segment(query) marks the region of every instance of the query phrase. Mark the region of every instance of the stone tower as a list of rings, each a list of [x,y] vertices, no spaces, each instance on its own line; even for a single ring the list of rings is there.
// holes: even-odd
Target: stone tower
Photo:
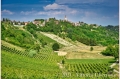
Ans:
[[[67,19],[66,14],[64,20],[67,21]]]

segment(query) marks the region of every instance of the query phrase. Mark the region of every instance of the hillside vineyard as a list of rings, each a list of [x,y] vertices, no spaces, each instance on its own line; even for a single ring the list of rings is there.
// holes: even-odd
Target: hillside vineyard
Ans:
[[[119,26],[111,26],[113,25],[103,26],[95,24],[88,24],[80,21],[76,23],[69,21],[69,20],[66,15],[63,20],[57,20],[56,18],[42,19],[36,19],[32,22],[20,22],[10,20],[6,18],[4,18],[1,22],[1,78],[4,79],[118,79],[119,77],[119,60],[118,62],[119,56]]]

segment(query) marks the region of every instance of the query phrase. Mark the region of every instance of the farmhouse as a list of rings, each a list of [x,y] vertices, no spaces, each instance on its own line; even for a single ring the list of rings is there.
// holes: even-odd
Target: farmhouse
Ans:
[[[54,51],[58,53],[58,56],[65,56],[67,53],[68,52],[58,51]]]

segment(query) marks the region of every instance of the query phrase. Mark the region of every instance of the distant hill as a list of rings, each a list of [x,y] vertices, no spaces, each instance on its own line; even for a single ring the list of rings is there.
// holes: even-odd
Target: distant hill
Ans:
[[[12,23],[4,21],[2,23],[2,40],[4,40],[15,44],[18,45],[25,47],[31,47],[30,45],[36,44],[35,43],[35,41],[38,37],[37,31],[48,32],[50,32],[55,34],[64,39],[69,38],[73,41],[78,41],[84,44],[91,46],[101,45],[106,46],[111,44],[112,45],[118,44],[119,38],[119,26],[114,26],[110,25],[106,26],[99,26],[96,24],[90,24],[90,25],[83,22],[79,22],[79,24],[77,25],[74,23],[68,21],[60,20],[56,20],[55,18],[51,18],[47,21],[45,21],[45,25],[44,26],[40,26],[39,24],[36,25],[32,23],[32,22],[23,27],[22,30],[18,28],[19,26],[17,27],[13,26]],[[24,38],[25,36],[27,38]],[[23,37],[23,40],[20,39],[22,39]],[[22,42],[22,46],[21,44]],[[27,45],[24,45],[25,44]]]
[[[113,44],[118,44],[119,38],[119,26],[114,26],[110,25],[106,26],[99,26],[95,24],[92,24],[90,25],[83,22],[79,22],[79,25],[76,26],[74,23],[68,21],[60,20],[52,19],[47,22],[46,23],[44,27],[41,27],[34,29],[38,31],[49,32],[53,33],[65,39],[66,37],[72,39],[74,41],[76,40],[87,45],[93,46],[97,45],[101,45],[106,46],[110,44],[115,45]]]

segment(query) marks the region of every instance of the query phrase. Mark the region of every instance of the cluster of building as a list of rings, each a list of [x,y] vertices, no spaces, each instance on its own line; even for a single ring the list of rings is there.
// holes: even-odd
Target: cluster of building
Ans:
[[[25,26],[30,23],[30,21],[28,22],[19,22],[21,21],[18,22],[14,21],[12,22],[14,26]],[[41,23],[41,21],[37,21],[35,19],[32,23],[36,25],[44,26],[45,25],[45,21]]]
[[[32,22],[33,24],[38,25],[42,27],[43,26],[45,26],[46,22],[49,22],[50,20],[54,20],[55,25],[56,24],[60,24],[59,23],[60,20],[56,20],[55,18],[51,18],[47,19],[36,19],[33,21]],[[84,22],[72,22],[68,20],[66,14],[63,20],[60,21],[64,21],[69,22],[74,26],[79,26],[85,24]],[[28,22],[23,22],[17,21],[19,22],[13,21],[12,22],[14,26],[24,26],[30,23],[30,21]],[[94,26],[94,28],[97,28],[98,25],[92,24],[88,24]]]

